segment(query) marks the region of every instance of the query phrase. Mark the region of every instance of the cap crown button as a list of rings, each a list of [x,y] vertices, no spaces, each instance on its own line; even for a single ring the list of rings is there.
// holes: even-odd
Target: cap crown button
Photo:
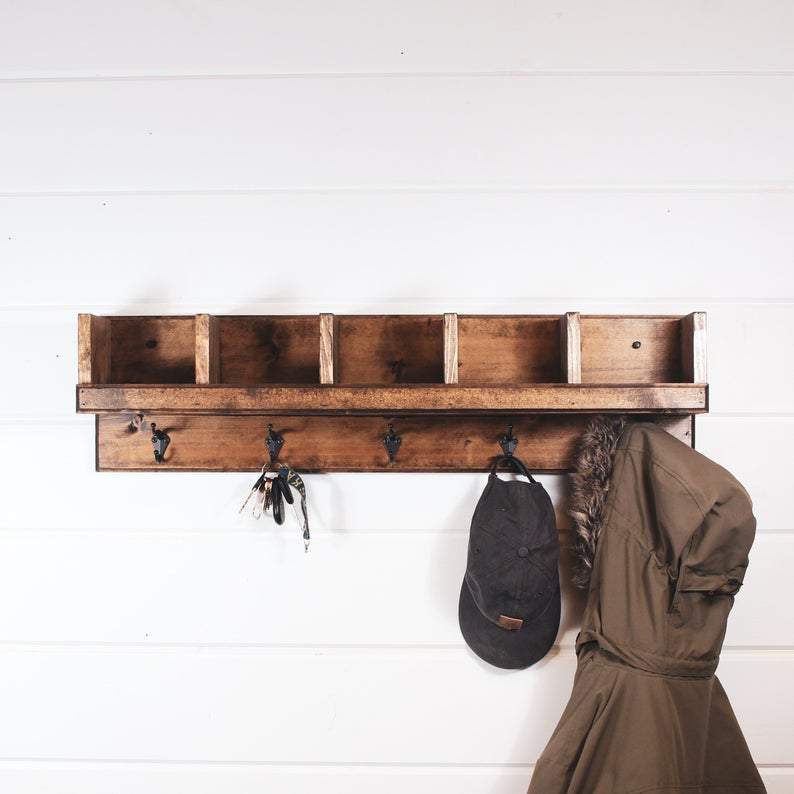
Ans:
[[[527,547],[523,546],[518,549],[518,556],[523,558],[528,556],[529,551]]]

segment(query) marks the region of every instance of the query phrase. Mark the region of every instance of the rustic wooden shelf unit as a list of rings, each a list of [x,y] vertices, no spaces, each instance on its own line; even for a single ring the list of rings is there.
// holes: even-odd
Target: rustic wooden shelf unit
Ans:
[[[79,315],[77,411],[96,414],[97,470],[255,470],[265,461],[265,430],[270,423],[285,440],[282,457],[303,471],[477,471],[487,469],[509,424],[520,443],[516,453],[534,470],[559,471],[569,468],[577,440],[592,413],[627,413],[649,416],[683,439],[694,444],[694,415],[708,410],[705,313],[697,312],[682,316],[629,316],[581,315],[573,312],[562,315],[443,315],[181,316],[176,317]],[[133,419],[141,413],[172,439],[162,463],[155,462],[148,439],[135,431]],[[390,421],[403,442],[391,461],[381,441]]]

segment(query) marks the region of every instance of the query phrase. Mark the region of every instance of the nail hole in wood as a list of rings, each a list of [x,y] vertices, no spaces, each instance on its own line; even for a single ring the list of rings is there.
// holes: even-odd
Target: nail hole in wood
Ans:
[[[405,362],[401,359],[395,361],[389,362],[391,371],[394,375],[396,380],[400,382],[405,366]]]
[[[150,339],[145,342],[145,347],[149,349],[153,349],[157,347],[157,340],[153,339]]]

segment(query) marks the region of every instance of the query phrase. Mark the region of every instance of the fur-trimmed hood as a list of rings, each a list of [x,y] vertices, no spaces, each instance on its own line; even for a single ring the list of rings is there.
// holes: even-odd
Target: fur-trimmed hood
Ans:
[[[614,453],[618,440],[626,424],[626,417],[621,415],[603,415],[592,418],[581,439],[572,480],[570,503],[568,512],[574,523],[573,548],[576,556],[573,577],[574,586],[584,589],[588,587],[592,570],[596,547],[603,523],[603,511],[609,489]]]

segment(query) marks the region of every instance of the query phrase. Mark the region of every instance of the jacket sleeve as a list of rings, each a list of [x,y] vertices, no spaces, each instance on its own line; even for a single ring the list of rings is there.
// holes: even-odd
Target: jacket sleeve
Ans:
[[[735,594],[742,585],[748,563],[748,555],[754,538],[756,523],[752,510],[751,500],[740,484],[729,475],[706,509],[702,523],[691,536],[681,556],[677,588],[679,592],[697,591],[715,594]]]

